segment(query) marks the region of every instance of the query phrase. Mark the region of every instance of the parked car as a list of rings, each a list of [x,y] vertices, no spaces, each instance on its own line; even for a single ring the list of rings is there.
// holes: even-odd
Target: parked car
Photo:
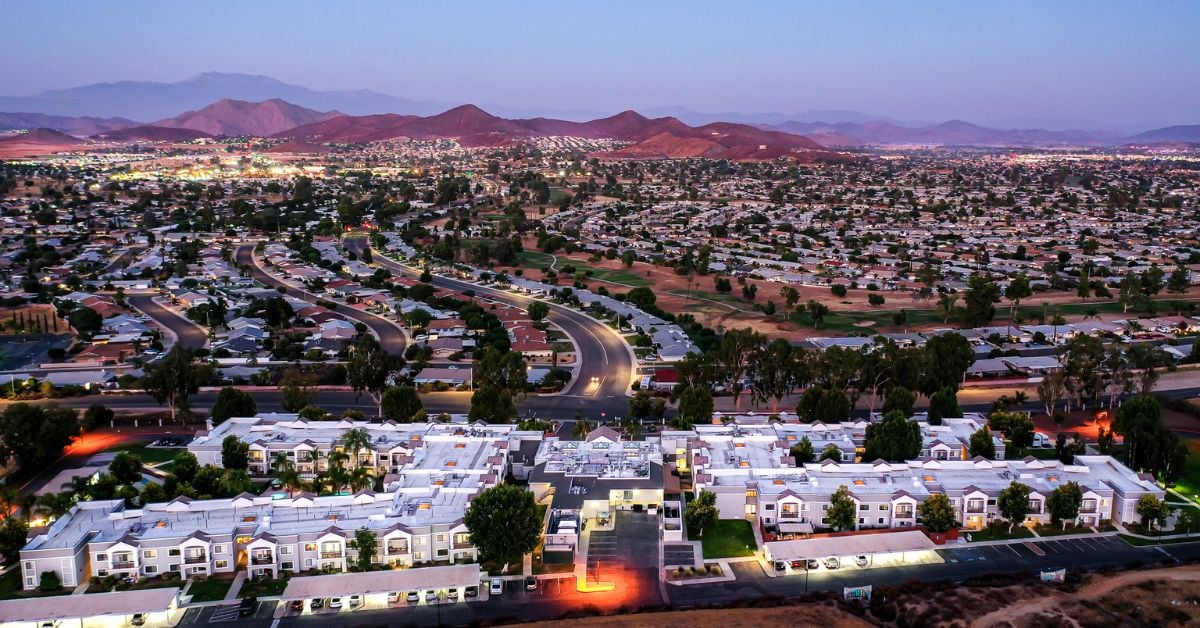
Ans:
[[[794,560],[789,563],[792,569],[797,571],[804,570],[806,561],[801,559],[797,559],[799,560]],[[778,562],[783,562],[782,560]]]
[[[532,591],[537,589],[538,583],[537,578],[531,575],[525,578],[525,589],[528,591]]]
[[[836,557],[828,557],[824,562],[825,568],[831,570],[835,570],[840,568],[840,560]]]
[[[494,577],[490,579],[490,584],[489,591],[490,595],[499,595],[503,593],[504,587],[503,580],[498,577]]]
[[[294,612],[303,612],[304,604],[303,600],[295,600],[290,602],[288,606],[288,610]]]
[[[860,567],[866,567],[870,562],[869,558],[865,555],[860,555],[856,557],[856,564]]]
[[[239,617],[247,617],[252,615],[257,611],[258,605],[258,601],[257,597],[251,596],[252,597],[243,598],[239,608]]]
[[[449,588],[447,592],[447,596],[449,600],[454,601],[458,599],[458,590],[455,588]]]
[[[474,598],[478,596],[478,586],[467,586],[464,591],[464,598]]]
[[[425,598],[426,602],[433,602],[437,601],[438,597],[437,591],[433,590],[426,591]]]
[[[807,569],[811,571],[811,570],[815,570],[820,568],[821,564],[819,560],[815,559],[807,559]]]
[[[420,596],[418,591],[409,591],[406,596],[406,601],[409,603],[416,603],[420,601]]]
[[[399,602],[401,596],[400,592],[390,592],[387,597],[387,604],[394,604]]]
[[[787,561],[779,560],[774,560],[774,566],[775,570],[780,572],[785,571],[788,565]]]
[[[325,604],[324,599],[320,598],[315,598],[310,601],[310,610],[313,611],[323,609]]]
[[[132,616],[131,620],[131,624],[135,626],[141,626],[145,625],[146,619],[144,613],[137,613]]]
[[[348,602],[350,609],[355,609],[359,607],[363,604],[363,599],[362,595],[355,594],[350,596]]]
[[[342,601],[340,597],[334,597],[329,599],[328,607],[332,610],[337,610],[341,609],[343,605]]]

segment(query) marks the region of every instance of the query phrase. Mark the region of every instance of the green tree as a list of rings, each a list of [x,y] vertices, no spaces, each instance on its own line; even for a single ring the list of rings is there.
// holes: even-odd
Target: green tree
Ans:
[[[1189,536],[1195,531],[1200,528],[1200,510],[1193,507],[1183,507],[1178,510],[1174,531],[1178,533],[1184,533]]]
[[[1126,464],[1135,470],[1153,470],[1155,449],[1161,439],[1160,435],[1164,430],[1160,403],[1156,398],[1144,395],[1137,395],[1124,403],[1118,410],[1111,426],[1112,430],[1122,435],[1126,450],[1125,457]]]
[[[716,495],[710,491],[702,490],[700,495],[689,501],[684,509],[684,520],[690,538],[702,538],[704,533],[713,527],[719,519],[719,510],[716,505]]]
[[[470,532],[471,542],[478,550],[483,560],[504,560],[517,561],[536,547],[541,538],[542,520],[538,516],[533,494],[520,486],[509,484],[498,484],[482,492],[471,501],[463,521]]]
[[[826,315],[829,313],[829,307],[814,299],[807,302],[807,309],[814,328],[819,328],[821,323]]]
[[[223,439],[221,453],[222,467],[226,469],[237,470],[244,470],[248,469],[249,457],[249,445],[241,440],[236,435],[230,434]]]
[[[1001,491],[997,499],[997,505],[1001,514],[1009,523],[1010,535],[1015,525],[1023,523],[1031,510],[1029,497],[1032,489],[1028,486],[1013,480],[1008,487]]]
[[[967,327],[980,327],[989,323],[995,318],[995,304],[1000,301],[1000,289],[998,285],[984,276],[976,274],[971,276],[968,280],[968,285],[964,297],[964,322]]]
[[[922,525],[931,532],[938,533],[945,533],[955,526],[956,522],[954,508],[949,498],[943,493],[933,493],[921,503],[918,509]]]
[[[488,423],[510,423],[516,415],[517,409],[510,392],[492,384],[484,384],[472,394],[468,415],[471,421],[484,421]]]
[[[901,386],[894,386],[888,392],[883,405],[882,411],[885,415],[894,411],[898,411],[906,418],[912,415],[916,399],[912,392]]]
[[[217,488],[214,496],[231,497],[252,491],[253,484],[247,471],[242,469],[227,469],[222,472],[217,480]]]
[[[813,445],[808,436],[804,436],[800,441],[790,447],[789,451],[789,455],[794,458],[795,466],[800,467],[806,464],[814,461],[816,456]]]
[[[1181,264],[1176,267],[1171,273],[1167,281],[1167,292],[1174,294],[1182,294],[1186,293],[1190,286],[1190,272],[1188,268]]]
[[[995,458],[996,450],[991,432],[987,426],[983,426],[978,430],[972,433],[969,439],[969,452],[972,457],[979,456],[990,460]]]
[[[830,503],[825,515],[829,526],[836,531],[842,531],[854,529],[856,524],[858,507],[849,490],[845,485],[840,485],[830,497]]]
[[[527,312],[531,321],[540,321],[544,319],[548,316],[550,311],[548,305],[541,301],[534,301],[528,307]]]
[[[864,461],[872,461],[881,459],[891,462],[902,462],[915,459],[919,455],[922,443],[919,425],[900,411],[893,410],[885,414],[881,422],[869,424],[866,428]]]
[[[714,409],[712,393],[709,388],[694,386],[687,386],[680,395],[678,410],[679,417],[688,425],[693,425],[698,422],[704,424],[711,423]]]
[[[1119,285],[1119,292],[1118,299],[1123,308],[1123,312],[1127,313],[1129,309],[1140,305],[1145,298],[1141,278],[1130,269],[1125,275]]]
[[[1046,506],[1053,524],[1063,523],[1064,530],[1066,522],[1072,522],[1077,518],[1079,510],[1082,504],[1082,491],[1076,482],[1067,482],[1051,491],[1046,500]]]
[[[222,423],[232,417],[254,417],[257,413],[257,406],[252,396],[248,393],[230,386],[226,386],[221,389],[210,412],[210,417],[214,426]]]
[[[115,455],[109,466],[109,471],[116,480],[122,484],[134,484],[138,482],[142,479],[142,461],[135,455],[125,451],[121,451]]]
[[[83,426],[85,430],[89,430],[104,423],[111,423],[115,417],[114,411],[103,404],[97,403],[92,403],[84,413],[83,422]]]
[[[1020,301],[1025,298],[1031,297],[1033,293],[1028,276],[1023,273],[1020,273],[1010,281],[1009,285],[1005,288],[1004,293],[1005,298],[1011,302],[1009,322],[1010,328],[1012,323],[1016,318],[1016,313],[1020,306]]]
[[[364,391],[375,401],[377,408],[377,416],[383,416],[382,397],[393,375],[403,367],[403,358],[392,355],[383,350],[372,336],[365,335],[352,347],[350,359],[347,365],[347,381],[358,398]]]
[[[837,422],[847,420],[850,414],[851,406],[848,396],[841,389],[828,389],[821,393],[820,400],[816,408],[816,415],[814,419],[827,422]]]
[[[177,344],[163,360],[149,363],[144,369],[145,373],[142,379],[143,388],[160,404],[167,403],[170,409],[172,421],[176,420],[176,410],[187,410],[189,397],[198,391],[200,381],[197,368],[193,361],[193,354]]]
[[[83,339],[88,340],[92,338],[95,334],[99,332],[103,324],[103,319],[100,314],[93,309],[88,307],[82,307],[74,310],[68,315],[68,320],[71,325],[80,335]]]
[[[45,571],[40,574],[39,591],[44,592],[52,592],[57,591],[62,588],[61,580],[57,573],[53,571]]]
[[[366,572],[371,570],[377,551],[377,540],[375,534],[365,527],[361,527],[356,531],[352,540],[348,543],[348,547],[356,552],[355,563],[356,569],[361,572]]]
[[[836,462],[841,462],[843,458],[843,452],[836,444],[830,443],[824,447],[819,458],[820,461],[830,460]]]
[[[184,451],[177,454],[173,459],[173,463],[171,467],[171,473],[178,481],[190,483],[195,477],[199,471],[200,467],[197,457],[190,452]]]
[[[1156,526],[1160,529],[1170,515],[1170,508],[1165,501],[1151,494],[1145,494],[1140,497],[1136,505],[1136,512],[1141,518],[1142,524],[1148,532]],[[1186,509],[1195,510],[1189,506],[1185,506]]]
[[[412,328],[425,328],[432,322],[433,318],[429,311],[421,307],[417,307],[404,315],[405,322]]]
[[[940,389],[931,396],[927,414],[927,420],[929,424],[934,426],[941,425],[944,418],[953,417],[961,417],[963,413],[958,403],[956,390],[952,387],[945,387]]]
[[[974,350],[969,341],[960,334],[951,332],[939,334],[929,338],[921,351],[925,373],[920,392],[929,395],[944,388],[958,389],[964,378],[966,371],[975,359]]]
[[[3,557],[5,563],[15,562],[19,559],[20,551],[27,543],[29,528],[28,523],[19,517],[9,516],[0,525],[0,553]]]
[[[21,469],[29,473],[44,469],[61,457],[65,448],[80,431],[80,427],[75,410],[53,406],[39,406],[26,403],[16,403],[7,407],[0,415],[0,467],[13,459]]]
[[[298,412],[304,408],[311,405],[315,399],[315,382],[313,377],[302,373],[295,369],[288,369],[284,374],[280,382],[281,405],[286,412]]]
[[[381,404],[383,418],[406,423],[412,422],[415,417],[424,411],[423,405],[415,388],[411,386],[391,386],[384,393]]]

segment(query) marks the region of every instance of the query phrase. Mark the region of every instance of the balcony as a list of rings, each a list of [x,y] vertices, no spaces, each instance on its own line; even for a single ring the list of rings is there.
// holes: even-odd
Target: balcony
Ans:
[[[274,557],[270,554],[262,554],[260,555],[255,555],[251,557],[251,564],[256,565],[270,565],[274,564]]]
[[[396,546],[388,546],[386,552],[387,555],[409,554],[409,547],[406,545],[398,545]]]
[[[909,519],[914,517],[915,512],[912,510],[898,510],[893,513],[893,518],[900,519]]]
[[[206,554],[198,554],[196,555],[186,555],[184,558],[184,562],[187,564],[200,564],[207,563],[208,559]]]
[[[339,559],[343,558],[343,552],[339,550],[340,551],[322,551],[319,555],[321,559]]]
[[[969,514],[981,514],[985,513],[986,509],[983,504],[974,505],[976,504],[970,504],[966,507],[965,512]]]
[[[115,570],[132,569],[136,567],[135,563],[131,561],[114,561],[111,565],[111,569]]]
[[[780,511],[779,519],[799,519],[801,516],[798,511]]]
[[[452,549],[470,549],[474,547],[469,541],[462,542],[456,541],[452,544]]]

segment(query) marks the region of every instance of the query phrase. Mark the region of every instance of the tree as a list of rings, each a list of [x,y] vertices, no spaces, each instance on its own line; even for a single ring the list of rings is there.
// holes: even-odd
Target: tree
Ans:
[[[1024,522],[1031,510],[1029,498],[1032,489],[1026,485],[1013,480],[1008,487],[1001,491],[997,499],[997,505],[1001,514],[1009,523],[1009,533],[1013,531],[1014,526]]]
[[[235,435],[231,434],[223,438],[221,454],[222,467],[226,469],[237,470],[247,470],[249,461],[249,445]]]
[[[1046,374],[1037,385],[1036,392],[1040,400],[1043,404],[1046,415],[1053,415],[1059,402],[1066,393],[1066,373],[1061,370],[1055,370]]]
[[[365,572],[370,571],[374,562],[377,549],[377,540],[375,534],[365,527],[361,527],[356,531],[352,540],[347,544],[349,548],[356,552],[355,565],[358,571]]]
[[[1086,300],[1091,294],[1091,282],[1088,268],[1085,266],[1080,269],[1078,280],[1077,296],[1082,299]]]
[[[257,406],[252,396],[248,393],[230,386],[226,386],[221,389],[210,412],[210,417],[214,426],[222,423],[232,417],[254,417],[257,413]]]
[[[243,493],[247,493],[253,490],[253,484],[247,471],[240,469],[227,469],[219,475],[216,485],[217,487],[215,496],[231,497]]]
[[[885,415],[894,411],[898,411],[906,418],[912,415],[916,399],[912,392],[901,386],[894,386],[889,390],[883,406],[882,411]]]
[[[1176,521],[1174,528],[1175,532],[1182,532],[1188,535],[1200,528],[1200,510],[1193,507],[1183,507],[1178,510]]]
[[[1141,518],[1142,524],[1148,531],[1152,530],[1154,526],[1158,526],[1160,530],[1170,514],[1170,509],[1166,502],[1151,494],[1144,494],[1138,500],[1136,506],[1136,512]],[[1195,510],[1189,506],[1185,506],[1187,510]]]
[[[967,289],[964,296],[964,322],[967,327],[979,327],[989,323],[995,318],[995,304],[1000,301],[1000,289],[998,285],[984,276],[976,274],[969,277]]]
[[[931,396],[927,414],[928,424],[934,426],[941,425],[944,418],[953,417],[961,417],[963,413],[958,403],[956,389],[952,387],[945,387],[940,389]]]
[[[412,328],[425,328],[432,322],[433,317],[428,310],[420,307],[416,307],[404,315],[405,322]]]
[[[527,311],[529,318],[533,321],[540,321],[546,318],[549,314],[549,306],[545,303],[541,301],[534,301],[528,307]]]
[[[122,484],[134,484],[142,479],[142,462],[137,456],[125,451],[121,451],[115,455],[109,466],[109,471],[118,482]]]
[[[740,410],[741,393],[744,388],[744,383],[749,372],[752,358],[766,340],[764,335],[749,328],[729,330],[723,337],[715,353],[719,373],[734,396],[736,410]]]
[[[1118,410],[1111,426],[1112,430],[1122,435],[1126,450],[1125,461],[1127,465],[1135,470],[1153,470],[1152,465],[1155,448],[1161,439],[1160,433],[1164,431],[1160,402],[1156,398],[1144,395],[1137,395],[1124,403]]]
[[[1011,302],[1009,322],[1010,329],[1013,320],[1016,318],[1016,312],[1020,305],[1021,300],[1033,295],[1028,276],[1023,273],[1020,273],[1010,281],[1009,285],[1005,289],[1004,296]]]
[[[835,284],[831,286],[831,293],[835,296],[839,298],[844,298],[847,294],[848,291],[846,286],[843,284]]]
[[[27,522],[19,517],[9,516],[0,526],[0,553],[3,557],[5,563],[15,562],[19,559],[20,551],[27,543],[29,527]]]
[[[187,410],[189,397],[197,392],[199,387],[199,379],[192,353],[177,344],[163,360],[146,365],[142,385],[161,406],[164,402],[169,405],[172,421],[176,420],[176,410]]]
[[[689,386],[681,392],[678,408],[679,417],[689,425],[693,425],[698,422],[706,424],[712,421],[714,406],[712,394],[709,388],[694,386]]]
[[[830,497],[830,503],[825,513],[828,524],[834,531],[843,531],[853,529],[857,522],[857,515],[858,507],[849,490],[845,485],[840,485]]]
[[[978,430],[972,433],[969,439],[969,452],[972,457],[979,456],[988,459],[994,459],[996,454],[995,446],[991,432],[987,426],[983,426]]]
[[[779,403],[795,386],[802,373],[804,362],[804,350],[792,346],[786,339],[778,339],[758,348],[751,359],[755,365],[751,392],[755,403],[770,400],[772,412],[777,412]]]
[[[1189,268],[1181,264],[1174,269],[1169,276],[1167,282],[1167,292],[1174,294],[1185,294],[1191,285]]]
[[[82,307],[74,310],[68,315],[68,320],[72,327],[79,333],[82,338],[86,340],[90,339],[101,330],[103,323],[103,318],[97,311],[89,307]]]
[[[179,482],[192,482],[199,471],[200,467],[197,457],[190,452],[184,451],[177,454],[173,459],[173,463],[171,467],[171,473]]]
[[[1161,374],[1158,369],[1172,365],[1172,358],[1162,347],[1143,344],[1132,345],[1127,352],[1129,365],[1140,372],[1137,376],[1138,392],[1142,395],[1150,395]]]
[[[1140,305],[1145,297],[1143,290],[1143,285],[1141,279],[1137,274],[1130,270],[1125,275],[1119,285],[1119,290],[1118,299],[1123,308],[1123,312],[1127,313],[1130,308]]]
[[[938,533],[945,533],[956,525],[954,508],[949,498],[943,493],[933,493],[921,503],[918,509],[922,525],[931,532]]]
[[[931,394],[938,390],[949,387],[957,390],[964,378],[966,371],[975,359],[974,350],[969,341],[960,334],[951,332],[936,335],[928,339],[922,351],[924,359],[925,374],[920,393]]]
[[[789,455],[794,458],[795,466],[800,467],[815,460],[815,453],[813,445],[808,436],[804,436],[799,442],[791,446],[789,450]]]
[[[703,534],[714,526],[719,519],[719,510],[716,505],[716,494],[703,489],[698,496],[688,502],[684,510],[684,521],[687,528],[689,537],[696,538],[703,538]]]
[[[360,454],[363,450],[372,451],[372,442],[370,432],[365,428],[359,427],[346,431],[342,437],[342,447],[350,453],[351,459],[355,468],[362,466],[360,458]]]
[[[1072,522],[1077,518],[1079,510],[1082,504],[1082,492],[1078,484],[1074,482],[1067,482],[1051,491],[1046,500],[1046,505],[1050,515],[1052,523],[1063,523],[1064,530],[1066,522]]]
[[[485,383],[472,394],[470,407],[468,415],[471,421],[484,421],[490,423],[509,423],[516,415],[517,409],[510,392],[493,384]]]
[[[807,309],[814,327],[819,328],[822,321],[829,311],[829,307],[814,299],[807,302]]]
[[[836,444],[830,443],[825,446],[820,454],[819,461],[830,460],[836,462],[841,462],[843,458],[843,452]]]
[[[392,377],[403,365],[403,360],[398,356],[393,356],[382,349],[373,336],[363,336],[351,350],[351,357],[347,366],[347,380],[357,397],[365,392],[375,401],[377,408],[377,416],[382,416],[382,396]]]
[[[958,310],[956,306],[958,296],[948,293],[940,296],[935,307],[937,315],[943,319],[943,324],[948,323],[949,318],[953,316]]]
[[[80,427],[75,410],[53,406],[39,406],[26,403],[16,403],[7,407],[0,416],[0,467],[13,459],[21,469],[28,473],[46,468],[61,456],[65,448],[80,431]]]
[[[53,571],[45,571],[41,573],[39,583],[39,591],[44,592],[50,592],[57,591],[62,588],[61,580],[57,573]]]
[[[884,296],[876,293],[872,293],[868,295],[868,304],[873,307],[879,307],[885,304],[886,300]]]
[[[542,521],[538,516],[533,494],[520,486],[509,484],[499,484],[482,492],[471,501],[464,518],[464,522],[470,533],[471,542],[478,550],[483,560],[506,560],[515,561],[536,547],[541,537]]]
[[[415,388],[411,386],[391,386],[384,392],[381,402],[382,418],[389,419],[405,423],[412,422],[415,416],[424,411],[423,405]]]
[[[85,412],[83,418],[83,428],[87,430],[107,422],[111,423],[115,416],[114,411],[103,404],[97,403],[92,403]]]
[[[871,461],[882,459],[891,462],[902,462],[914,459],[919,455],[922,443],[920,428],[916,421],[911,420],[899,410],[893,410],[884,415],[882,422],[869,424],[866,430],[864,460]]]
[[[289,369],[284,374],[280,382],[281,404],[284,410],[288,412],[297,412],[312,404],[315,398],[315,377],[303,374],[295,369]]]

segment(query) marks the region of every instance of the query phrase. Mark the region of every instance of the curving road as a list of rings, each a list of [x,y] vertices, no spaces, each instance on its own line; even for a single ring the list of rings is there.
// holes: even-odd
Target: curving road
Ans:
[[[406,344],[405,336],[396,324],[382,317],[338,303],[332,309],[336,312],[354,321],[362,323],[374,332],[384,350],[394,355],[403,355]],[[236,260],[239,265],[249,266],[252,277],[261,283],[269,286],[286,288],[289,294],[311,303],[315,303],[322,298],[281,280],[269,274],[259,266],[253,255],[253,245],[244,245],[236,248]]]
[[[634,374],[633,356],[624,340],[607,325],[579,312],[544,300],[550,307],[549,320],[565,331],[575,342],[580,361],[576,377],[564,393],[555,397],[542,397],[543,400],[559,399],[561,403],[553,404],[556,410],[586,409],[600,407],[600,412],[589,413],[589,416],[620,416],[625,414],[628,401],[626,395]],[[433,279],[433,285],[459,291],[468,290],[492,300],[524,309],[536,299],[507,291],[438,276]],[[382,254],[373,254],[373,262],[396,273],[416,277],[419,273],[415,270],[398,263]],[[366,237],[356,236],[344,239],[346,247],[360,255],[368,246]]]
[[[127,302],[136,309],[142,312],[175,335],[177,344],[182,347],[192,351],[205,347],[208,340],[206,331],[202,328],[186,318],[154,301],[152,294],[133,294],[126,297]]]

